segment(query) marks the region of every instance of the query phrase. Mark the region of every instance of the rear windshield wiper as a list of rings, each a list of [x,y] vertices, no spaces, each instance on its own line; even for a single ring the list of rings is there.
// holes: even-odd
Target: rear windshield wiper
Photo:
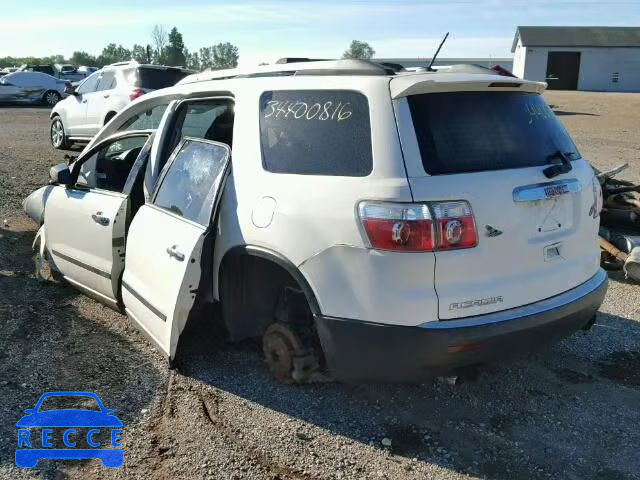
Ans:
[[[552,178],[557,176],[561,174],[567,173],[572,170],[572,166],[570,160],[568,156],[574,154],[571,152],[563,152],[559,150],[554,153],[548,156],[547,160],[551,161],[555,159],[560,159],[561,163],[553,165],[544,169],[543,174],[548,178]]]

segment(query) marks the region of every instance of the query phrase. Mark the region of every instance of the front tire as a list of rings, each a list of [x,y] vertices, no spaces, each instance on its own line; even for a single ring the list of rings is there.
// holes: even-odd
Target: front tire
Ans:
[[[46,105],[50,106],[54,106],[61,100],[61,96],[57,91],[53,90],[47,90],[43,96],[43,101]]]
[[[68,149],[71,145],[66,134],[63,123],[59,116],[55,116],[51,121],[50,130],[50,138],[52,146],[57,149]]]

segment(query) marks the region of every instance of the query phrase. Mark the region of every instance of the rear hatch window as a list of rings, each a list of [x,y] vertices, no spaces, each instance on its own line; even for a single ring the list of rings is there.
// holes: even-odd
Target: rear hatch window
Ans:
[[[177,68],[169,68],[165,69],[157,68],[151,68],[139,67],[132,72],[127,78],[130,84],[135,87],[155,90],[170,87],[191,73]]]
[[[424,168],[429,175],[452,174],[540,166],[551,164],[559,151],[570,160],[577,160],[581,157],[576,147],[558,119],[540,95],[520,92],[448,92],[414,95],[408,97],[408,102]]]

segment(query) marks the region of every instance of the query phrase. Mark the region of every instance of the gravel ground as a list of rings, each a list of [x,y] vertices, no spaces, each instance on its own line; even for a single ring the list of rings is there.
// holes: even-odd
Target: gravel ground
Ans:
[[[270,377],[255,342],[228,346],[206,318],[188,328],[177,368],[171,371],[137,329],[123,316],[54,281],[35,280],[30,248],[36,228],[21,212],[21,199],[46,181],[48,167],[62,160],[62,154],[50,148],[47,139],[48,111],[35,108],[0,108],[0,223],[0,279],[0,478],[82,479],[86,478],[341,479],[468,479],[640,479],[640,330],[638,306],[640,288],[612,274],[609,292],[592,331],[581,332],[530,357],[505,365],[487,367],[477,381],[454,387],[434,381],[418,385],[362,385],[320,384],[297,387],[280,386]],[[15,468],[16,422],[25,408],[31,408],[44,391],[63,389],[94,390],[124,423],[125,466],[119,470],[106,470],[96,461],[41,461],[33,471]],[[576,140],[583,154],[601,168],[625,161],[632,165],[628,177],[640,181],[640,141],[636,135],[640,119],[640,94],[548,93],[547,98]]]

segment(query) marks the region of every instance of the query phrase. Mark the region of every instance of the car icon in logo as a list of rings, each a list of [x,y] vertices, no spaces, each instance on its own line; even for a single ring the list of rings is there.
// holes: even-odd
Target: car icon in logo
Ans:
[[[96,393],[79,391],[59,391],[44,393],[40,398],[34,408],[25,410],[25,415],[17,422],[18,432],[18,447],[15,452],[15,462],[18,467],[27,468],[35,467],[39,459],[85,459],[100,458],[104,467],[113,468],[121,467],[124,462],[124,453],[120,443],[122,423],[114,414],[114,410],[105,408]],[[45,401],[49,404],[59,405],[70,402],[88,404],[94,408],[64,408],[46,409],[42,406]],[[57,448],[63,444],[65,448]]]

